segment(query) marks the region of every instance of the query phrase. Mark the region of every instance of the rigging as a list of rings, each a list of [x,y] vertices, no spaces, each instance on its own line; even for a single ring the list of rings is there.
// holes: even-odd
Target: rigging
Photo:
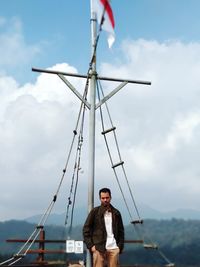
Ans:
[[[77,135],[78,135],[77,149],[71,183],[70,192],[69,194],[65,220],[65,224],[67,226],[70,208],[72,204],[71,214],[71,218],[68,236],[71,234],[73,223],[73,216],[74,212],[77,188],[78,184],[82,150],[85,113],[86,108],[91,109],[91,103],[88,103],[87,98],[89,82],[93,77],[97,82],[97,91],[99,103],[95,105],[95,109],[99,108],[102,127],[102,134],[104,138],[111,165],[126,207],[128,211],[131,222],[138,235],[141,235],[141,230],[136,229],[136,225],[143,226],[143,221],[140,216],[128,179],[124,166],[124,162],[122,160],[116,135],[116,127],[114,127],[107,104],[107,100],[115,94],[129,82],[148,85],[151,84],[150,82],[136,81],[103,77],[98,77],[96,70],[92,68],[96,63],[96,52],[102,27],[104,20],[105,10],[104,8],[97,36],[94,41],[93,51],[87,75],[82,75],[43,70],[34,68],[31,70],[48,73],[56,74],[73,92],[81,100],[81,104],[75,129],[73,132],[73,137],[66,163],[61,176],[56,192],[47,209],[42,216],[38,224],[25,243],[14,256],[5,261],[0,263],[0,265],[8,264],[8,266],[14,265],[17,262],[26,256],[28,251],[32,246],[36,240],[44,226],[55,204],[69,166],[69,162]],[[128,204],[124,191],[117,172],[118,167],[121,167],[124,177],[137,217],[135,220],[132,211],[132,210]],[[65,75],[78,77],[81,78],[86,78],[86,82],[83,97],[66,78]],[[100,83],[100,80],[109,80],[122,83],[108,95],[104,96],[103,90]],[[149,249],[156,249],[167,263],[168,267],[174,266],[163,253],[159,249],[157,245],[152,242],[148,243],[144,243],[144,238],[142,238],[137,242],[143,244],[144,248]],[[118,162],[114,163],[108,141],[106,135],[110,133],[113,134],[117,150]],[[105,128],[102,107],[103,104],[105,104],[111,126],[106,130]],[[73,193],[74,194],[73,201],[72,198]],[[79,130],[79,123],[81,125]]]

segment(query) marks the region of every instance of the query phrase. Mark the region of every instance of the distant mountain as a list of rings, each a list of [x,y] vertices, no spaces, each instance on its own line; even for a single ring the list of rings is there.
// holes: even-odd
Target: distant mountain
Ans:
[[[57,214],[55,213],[51,213],[49,217],[47,223],[49,225],[58,225],[62,226],[67,222],[66,225],[67,223],[68,227],[71,222],[71,214],[67,219],[67,221],[66,220],[66,213]],[[73,221],[73,225],[81,225],[83,224],[87,214],[87,212],[86,208],[80,207],[81,208],[77,208],[74,212]],[[42,215],[40,214],[41,215],[36,215],[23,219],[27,222],[32,223],[37,223],[39,222]]]
[[[171,218],[183,219],[187,220],[189,219],[200,220],[200,212],[199,210],[187,209],[177,209],[177,210],[165,213],[163,213],[163,215],[166,214],[166,218],[168,218],[166,219]],[[163,218],[165,218],[164,216]]]
[[[125,244],[125,249],[121,256],[122,265],[129,266],[166,266],[166,257],[177,266],[187,267],[189,266],[198,267],[200,260],[200,220],[185,220],[181,219],[161,220],[150,220],[146,219],[145,223],[136,227],[140,231],[135,231],[132,224],[127,225],[125,228],[125,238],[128,240],[139,240],[143,239],[145,245],[150,246],[155,244],[159,246],[159,250],[146,249],[142,244]],[[6,242],[6,240],[12,241],[12,239],[27,239],[35,228],[35,224],[31,224],[27,222],[11,220],[12,221],[0,222],[0,257],[6,254],[15,254],[22,247],[22,243],[14,242]],[[62,226],[46,225],[45,228],[45,236],[47,240],[49,239],[64,240],[68,238],[68,228]],[[82,225],[71,228],[70,238],[76,240],[82,240]],[[65,243],[58,243],[52,244],[47,242],[44,247],[47,249],[54,249],[56,250],[65,249]],[[51,259],[62,260],[64,255],[60,255],[53,254]],[[38,256],[34,254],[32,260],[34,260]],[[71,257],[70,252],[66,257]],[[45,255],[46,260],[50,255]],[[6,261],[9,257],[5,256]],[[160,256],[164,254],[164,258]]]
[[[142,219],[168,220],[175,218],[175,219],[194,220],[200,220],[200,211],[198,210],[186,209],[178,209],[173,211],[167,212],[162,212],[154,209],[144,204],[140,204],[139,207],[140,215]],[[74,212],[73,223],[73,225],[81,225],[84,223],[87,213],[87,208],[85,207],[77,207]],[[54,213],[49,216],[47,223],[50,225],[64,225],[65,223],[66,217],[66,213],[64,213],[58,214]],[[36,215],[23,219],[26,221],[30,223],[38,223],[42,215]],[[120,205],[116,206],[121,212],[123,217],[124,223],[126,225],[130,223],[129,217],[124,213],[124,208],[120,207],[122,205],[118,204]],[[72,217],[68,217],[67,221],[67,225],[69,225]]]
[[[191,220],[200,220],[200,210],[188,209],[179,209],[171,211],[165,212],[163,212],[153,209],[147,205],[145,204],[140,204],[139,207],[139,209],[143,218],[146,219],[169,219],[169,220],[174,218],[178,219]]]

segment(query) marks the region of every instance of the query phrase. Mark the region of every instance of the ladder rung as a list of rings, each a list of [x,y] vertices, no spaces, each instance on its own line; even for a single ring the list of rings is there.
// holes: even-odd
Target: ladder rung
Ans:
[[[134,220],[130,222],[133,224],[143,224],[143,220]]]
[[[122,161],[112,166],[112,168],[115,168],[119,166],[124,164],[124,161]]]
[[[112,127],[112,128],[106,130],[101,133],[104,135],[112,131],[116,130],[116,127]]]
[[[144,246],[143,244],[144,248],[149,249],[158,249],[158,246],[155,244],[144,244]]]

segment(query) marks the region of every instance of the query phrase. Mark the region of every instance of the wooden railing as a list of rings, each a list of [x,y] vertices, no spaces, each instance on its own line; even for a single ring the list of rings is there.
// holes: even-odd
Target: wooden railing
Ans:
[[[38,248],[34,249],[29,249],[27,252],[27,254],[38,254],[38,255],[34,263],[35,263],[38,265],[48,265],[48,261],[45,260],[45,255],[48,254],[62,254],[66,253],[66,250],[64,249],[48,249],[46,248],[46,244],[51,244],[55,243],[59,244],[65,244],[66,242],[66,240],[57,240],[45,239],[45,230],[42,229],[39,236],[39,239],[35,240],[34,243],[38,243]],[[28,241],[25,239],[7,239],[6,242],[19,243],[24,243]],[[143,240],[125,240],[125,243],[130,244],[134,243],[138,243],[142,244],[143,242]],[[33,242],[33,240],[28,240],[29,243]]]

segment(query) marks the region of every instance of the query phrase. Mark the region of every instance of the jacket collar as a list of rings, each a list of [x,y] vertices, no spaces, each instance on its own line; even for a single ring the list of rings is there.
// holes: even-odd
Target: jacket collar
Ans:
[[[99,207],[99,210],[101,214],[103,214],[107,211],[109,210],[110,211],[113,213],[115,213],[115,209],[110,203],[109,208],[105,207],[102,205]]]

